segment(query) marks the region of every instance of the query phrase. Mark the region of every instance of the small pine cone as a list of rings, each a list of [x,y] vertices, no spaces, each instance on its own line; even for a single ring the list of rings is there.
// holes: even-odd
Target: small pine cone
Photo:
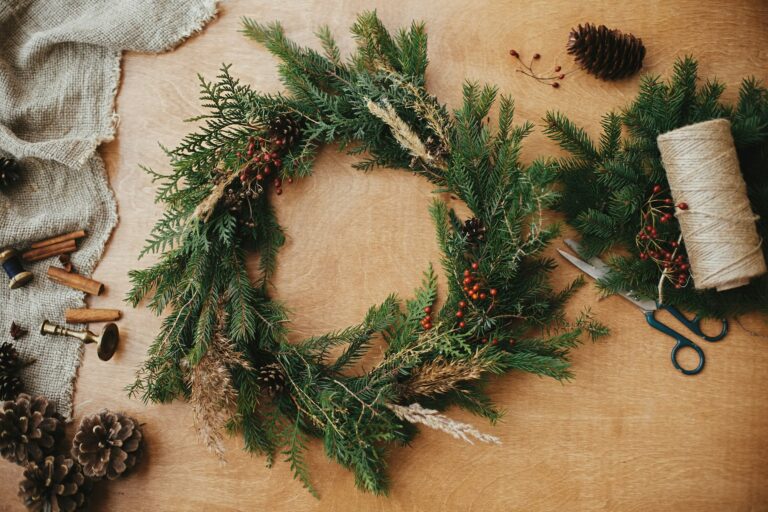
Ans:
[[[0,191],[11,187],[19,181],[21,169],[16,160],[11,158],[0,158]]]
[[[466,238],[468,243],[472,245],[477,245],[480,243],[485,241],[485,234],[487,229],[479,218],[473,217],[473,218],[466,220],[462,228],[462,232]]]
[[[425,146],[429,155],[434,158],[439,160],[444,158],[448,153],[448,148],[442,143],[438,137],[434,136],[429,136],[425,142]]]
[[[26,394],[20,394],[16,400],[3,402],[0,412],[0,456],[10,461],[22,465],[32,462],[38,462],[55,451],[56,445],[63,437],[64,429],[62,417],[54,411],[54,406],[45,398],[41,396],[32,397]]]
[[[610,30],[604,24],[597,27],[588,23],[584,26],[580,25],[570,33],[567,48],[568,53],[574,55],[578,64],[588,72],[604,80],[617,80],[634,74],[641,69],[646,50],[640,39],[631,34],[624,34],[618,30]]]
[[[280,146],[288,147],[292,146],[301,137],[301,124],[288,115],[280,115],[269,121],[269,135],[277,141],[280,141]]]
[[[23,384],[20,378],[14,374],[6,374],[0,373],[0,400],[13,400],[20,394],[23,388]]]
[[[24,471],[24,477],[19,486],[19,495],[27,508],[34,512],[51,511],[72,512],[84,510],[86,498],[92,487],[92,482],[85,477],[79,464],[72,459],[62,455],[54,456],[50,455],[40,462],[31,462]]]
[[[0,374],[16,374],[22,366],[19,358],[19,354],[11,343],[5,342],[0,345]]]
[[[143,435],[138,421],[123,414],[105,410],[90,416],[84,417],[73,440],[72,455],[82,466],[85,475],[95,479],[107,478],[113,480],[119,477],[125,472],[135,466],[141,455]]]
[[[280,393],[283,389],[285,385],[285,376],[280,365],[277,363],[270,363],[258,369],[257,381],[262,389],[272,395]]]

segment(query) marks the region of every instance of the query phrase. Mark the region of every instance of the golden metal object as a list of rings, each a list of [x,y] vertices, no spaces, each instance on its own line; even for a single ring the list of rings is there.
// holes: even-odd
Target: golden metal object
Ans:
[[[117,326],[113,323],[106,324],[99,335],[97,335],[88,330],[78,331],[59,326],[45,320],[40,327],[40,333],[43,335],[55,335],[75,337],[87,344],[95,343],[97,346],[97,353],[99,358],[104,361],[111,359],[115,352],[119,341],[119,331]]]

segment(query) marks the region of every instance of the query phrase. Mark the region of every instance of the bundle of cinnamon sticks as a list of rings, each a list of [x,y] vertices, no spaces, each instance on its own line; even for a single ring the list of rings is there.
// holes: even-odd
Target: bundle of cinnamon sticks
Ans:
[[[86,230],[77,230],[33,243],[29,247],[22,255],[22,259],[28,262],[36,262],[53,257],[60,257],[64,268],[53,266],[49,267],[47,272],[49,279],[55,282],[92,295],[100,295],[104,289],[104,284],[74,272],[67,256],[76,251],[78,241],[86,236]],[[96,309],[82,308],[80,309],[67,309],[65,315],[67,323],[82,323],[112,321],[119,319],[121,315],[120,311],[115,309]]]

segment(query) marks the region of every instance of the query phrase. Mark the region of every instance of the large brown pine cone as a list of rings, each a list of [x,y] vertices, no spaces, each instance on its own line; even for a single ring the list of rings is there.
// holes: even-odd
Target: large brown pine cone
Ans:
[[[43,461],[30,463],[24,471],[24,478],[20,484],[18,493],[25,505],[29,510],[37,512],[50,511],[73,512],[85,509],[86,496],[91,490],[92,482],[83,475],[82,468],[72,459],[59,455],[46,457]]]
[[[597,26],[588,23],[571,31],[567,47],[568,53],[574,55],[578,64],[588,72],[604,80],[616,80],[632,75],[641,69],[645,53],[645,47],[640,39],[631,34],[624,34],[618,30],[612,30],[603,25]]]
[[[63,437],[64,429],[62,418],[58,413],[54,412],[54,406],[45,398],[41,396],[32,397],[26,394],[20,394],[16,400],[3,402],[0,412],[0,456],[19,465],[25,465],[33,460],[38,462],[55,451],[56,445]]]
[[[83,467],[85,475],[95,479],[106,478],[113,480],[119,477],[126,471],[134,467],[141,455],[143,437],[138,421],[123,414],[105,410],[90,416],[84,417],[73,440],[72,455]]]

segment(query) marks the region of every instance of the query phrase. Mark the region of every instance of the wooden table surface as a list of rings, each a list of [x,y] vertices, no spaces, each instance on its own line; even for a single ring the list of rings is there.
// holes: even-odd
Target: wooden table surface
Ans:
[[[730,86],[725,98],[732,100],[742,76],[768,77],[768,5],[760,0],[612,1],[361,1],[238,1],[222,4],[218,19],[175,51],[159,56],[129,54],[124,58],[123,81],[116,105],[121,119],[117,139],[101,148],[119,204],[120,223],[94,276],[108,285],[107,295],[91,300],[91,306],[123,308],[122,345],[115,359],[105,364],[89,349],[81,367],[75,396],[77,418],[105,407],[126,411],[144,420],[149,454],[136,474],[97,490],[91,511],[242,510],[303,511],[470,511],[605,510],[628,511],[768,511],[768,323],[756,316],[742,317],[724,343],[705,347],[709,363],[698,377],[685,377],[673,370],[668,357],[673,341],[648,327],[636,308],[618,297],[600,300],[591,285],[579,292],[569,309],[572,314],[586,306],[613,329],[610,338],[578,348],[573,357],[576,379],[565,384],[520,373],[493,380],[489,392],[508,414],[495,428],[456,409],[450,415],[476,424],[503,439],[503,446],[470,446],[434,431],[424,431],[411,446],[391,451],[392,495],[378,498],[355,490],[352,475],[324,458],[319,443],[313,443],[307,460],[322,500],[313,499],[293,478],[285,462],[267,470],[263,458],[242,453],[239,438],[228,440],[228,464],[222,465],[197,442],[190,409],[185,403],[146,406],[124,394],[161,321],[144,309],[131,310],[122,301],[128,289],[127,270],[138,267],[137,254],[161,208],[153,203],[154,187],[138,164],[164,169],[167,163],[156,142],[172,146],[191,128],[181,120],[200,113],[196,72],[213,78],[222,62],[233,63],[233,72],[260,90],[280,90],[273,57],[238,33],[240,16],[283,21],[289,36],[304,44],[314,44],[313,31],[327,23],[347,51],[353,46],[348,30],[357,12],[374,7],[391,28],[424,19],[430,36],[429,89],[450,106],[458,105],[464,78],[494,83],[517,100],[517,120],[539,121],[548,109],[559,109],[595,133],[602,113],[627,103],[637,91],[637,77],[614,85],[603,83],[580,71],[568,77],[557,91],[519,74],[507,51],[513,47],[525,55],[541,52],[540,68],[574,67],[564,48],[570,27],[590,20],[640,35],[647,46],[646,71],[667,75],[676,57],[691,54],[699,58],[702,76],[716,76]],[[440,260],[427,210],[431,193],[428,183],[401,171],[379,170],[365,175],[350,168],[353,159],[327,147],[318,160],[313,177],[288,187],[274,202],[289,239],[281,254],[274,293],[290,307],[295,338],[356,324],[367,308],[393,291],[407,297],[427,265]],[[0,510],[22,510],[15,496],[20,469],[4,463],[0,467]],[[524,158],[557,153],[556,147],[538,131],[525,142]],[[578,275],[567,264],[555,273],[558,286]]]

